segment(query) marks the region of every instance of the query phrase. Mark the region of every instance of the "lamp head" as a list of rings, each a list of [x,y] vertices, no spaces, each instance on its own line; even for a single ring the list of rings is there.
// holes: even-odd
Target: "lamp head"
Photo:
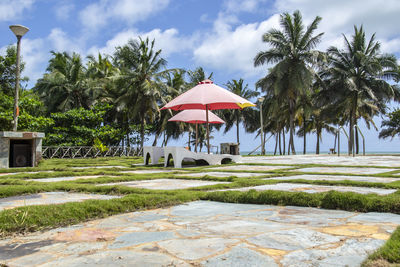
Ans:
[[[258,100],[259,102],[263,102],[265,98],[263,97],[259,97]]]
[[[9,27],[14,34],[18,37],[21,37],[25,35],[29,30],[30,29],[26,27],[21,25],[10,25]]]

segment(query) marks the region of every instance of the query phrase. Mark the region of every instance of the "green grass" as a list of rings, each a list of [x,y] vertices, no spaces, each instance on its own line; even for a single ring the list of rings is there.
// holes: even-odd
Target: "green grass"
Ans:
[[[367,260],[362,264],[363,267],[384,266],[400,266],[400,225],[394,232],[391,236],[389,240],[380,248],[375,252],[369,256]]]
[[[103,200],[89,200],[82,202],[73,202],[56,205],[48,205],[28,206],[11,209],[0,212],[0,237],[10,236],[11,234],[29,232],[65,226],[99,218],[103,218],[108,216],[145,209],[165,207],[199,199],[200,195],[199,193],[180,192],[172,195],[160,194],[131,194],[119,199]]]
[[[389,212],[400,214],[400,190],[392,194],[384,196],[373,194],[366,195],[349,192],[331,192],[310,194],[302,192],[266,191],[259,192],[252,190],[246,192],[228,191],[205,192],[209,190],[230,189],[280,183],[303,183],[308,184],[370,187],[400,189],[400,180],[389,183],[377,183],[346,180],[338,181],[294,179],[289,180],[271,179],[266,178],[289,176],[302,174],[311,175],[320,175],[321,173],[307,173],[299,171],[300,168],[313,167],[354,167],[361,168],[368,167],[381,168],[383,173],[367,176],[400,178],[400,168],[389,172],[383,172],[390,167],[374,166],[353,166],[310,164],[245,164],[249,165],[282,166],[290,166],[294,168],[267,171],[217,170],[211,170],[215,172],[232,172],[232,176],[226,177],[214,177],[205,175],[201,177],[192,177],[189,172],[196,173],[208,172],[212,166],[205,166],[183,169],[188,172],[185,176],[178,176],[177,172],[147,174],[125,174],[120,171],[133,170],[143,170],[160,169],[160,166],[134,166],[135,163],[142,163],[142,158],[136,157],[120,157],[115,158],[73,159],[54,159],[42,161],[38,168],[0,169],[0,173],[16,172],[16,175],[5,175],[0,177],[0,198],[55,191],[91,193],[123,196],[119,199],[103,200],[89,200],[82,202],[73,202],[56,205],[27,206],[0,211],[0,236],[4,237],[14,234],[55,228],[122,213],[154,208],[165,207],[199,199],[235,203],[303,206],[363,212]],[[230,183],[204,186],[182,190],[154,190],[128,187],[121,185],[97,186],[101,184],[143,180],[160,179],[160,178],[217,181]],[[363,266],[390,266],[387,264],[400,264],[400,228],[398,228],[385,245],[369,257]],[[89,175],[102,175],[97,178],[45,183],[36,181],[28,181],[25,179],[37,179],[53,177],[76,177]],[[252,172],[263,173],[262,177],[237,177],[234,173],[245,173]],[[72,169],[73,166],[79,167],[102,166],[123,166],[128,168],[104,168]],[[364,176],[364,175],[330,173],[333,175]],[[50,172],[28,173],[31,171],[54,171]]]
[[[286,206],[292,206],[315,207],[329,209],[339,209],[348,211],[369,212],[390,212],[400,214],[400,195],[396,194],[381,196],[374,194],[370,194],[364,195],[351,192],[343,192],[331,191],[324,193],[316,193],[312,194],[301,192],[288,192],[271,190],[261,191],[251,190],[246,192],[234,191],[226,191],[210,192],[204,195],[202,199],[222,202],[254,204],[262,204]]]

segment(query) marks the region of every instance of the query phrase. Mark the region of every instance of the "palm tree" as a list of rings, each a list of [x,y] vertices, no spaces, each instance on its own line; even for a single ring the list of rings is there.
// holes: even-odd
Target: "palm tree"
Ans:
[[[173,99],[187,90],[187,85],[184,79],[185,71],[183,70],[172,70],[174,71],[164,73],[161,78],[165,85],[161,91],[161,97],[158,103],[160,107],[163,106]],[[175,125],[179,125],[179,127],[168,127],[168,120],[174,115],[171,110],[167,109],[159,113],[153,125],[152,132],[156,135],[152,146],[156,146],[158,138],[162,133],[168,129],[167,136],[166,140],[168,141],[171,136],[174,139],[179,137],[184,130],[183,124],[172,124]],[[186,124],[186,128],[190,131],[190,125]]]
[[[73,53],[71,57],[67,52],[60,53],[52,51],[53,58],[51,58],[45,74],[37,83],[34,88],[34,91],[37,92],[48,108],[49,113],[54,112],[67,111],[74,108],[82,107],[88,109],[94,102],[93,91],[88,84],[86,73],[86,69],[82,62],[81,58],[79,54]]]
[[[239,124],[242,123],[246,126],[251,123],[256,123],[252,118],[253,109],[249,109],[241,110],[236,109],[234,110],[227,110],[223,112],[223,117],[225,121],[225,126],[224,133],[226,133],[236,124],[237,136],[237,143],[240,144],[239,133]],[[247,99],[259,96],[259,92],[249,89],[247,83],[245,86],[243,78],[238,80],[232,79],[234,80],[227,82],[226,86],[229,90],[235,94]],[[257,126],[259,126],[259,119],[257,122]]]
[[[328,88],[335,96],[331,99],[337,107],[346,112],[349,123],[349,130],[350,136],[348,150],[349,155],[353,149],[354,143],[354,125],[357,125],[357,121],[359,117],[366,113],[360,111],[368,105],[369,117],[379,113],[385,113],[386,107],[386,103],[392,99],[399,92],[395,92],[397,88],[386,81],[390,79],[396,78],[398,74],[398,67],[396,63],[396,58],[392,55],[382,55],[380,52],[380,43],[375,40],[375,34],[373,34],[367,43],[365,33],[362,26],[358,29],[355,25],[354,30],[354,34],[350,42],[344,34],[345,46],[344,50],[336,47],[331,47],[327,50],[330,56],[330,67],[327,71]]]
[[[121,70],[120,79],[124,85],[121,90],[120,97],[116,100],[118,108],[123,109],[129,107],[129,112],[131,119],[137,121],[140,125],[140,144],[142,149],[144,144],[145,126],[146,122],[153,121],[156,115],[159,111],[158,104],[158,100],[161,96],[161,89],[164,85],[157,78],[163,73],[162,69],[166,66],[167,62],[160,56],[161,50],[154,51],[154,40],[149,43],[149,39],[143,40],[139,38],[139,41],[135,40],[130,40],[125,46],[116,48],[115,57],[117,63]]]
[[[263,79],[270,79],[269,83],[270,87],[260,86],[264,90],[272,90],[279,99],[288,103],[289,111],[289,119],[290,137],[289,144],[293,154],[295,154],[294,141],[293,137],[295,130],[295,114],[297,101],[300,96],[305,94],[311,87],[314,75],[314,72],[310,65],[323,59],[323,53],[313,50],[320,41],[323,33],[313,36],[314,31],[316,30],[321,18],[317,16],[309,26],[305,29],[302,21],[302,17],[299,11],[295,11],[292,17],[289,13],[285,13],[280,16],[280,24],[284,31],[272,29],[263,35],[263,41],[269,44],[272,48],[266,51],[259,52],[254,59],[254,65],[259,66],[268,63],[277,63],[270,71],[270,73]]]
[[[207,76],[203,68],[202,67],[198,67],[193,71],[188,70],[187,73],[189,77],[189,81],[187,84],[188,89],[190,89],[192,88],[202,81],[208,79],[212,79],[213,73]]]
[[[379,138],[386,138],[390,137],[393,139],[396,135],[400,135],[400,109],[398,108],[392,112],[388,114],[388,119],[382,121],[382,127],[387,127],[383,129],[382,129],[380,133],[379,134]]]
[[[316,154],[320,154],[320,141],[322,141],[322,130],[326,130],[329,133],[335,134],[336,132],[336,128],[330,125],[329,122],[329,116],[331,113],[324,109],[320,109],[316,108],[314,109],[313,109],[311,114],[308,120],[307,124],[305,124],[300,128],[298,132],[298,136],[304,136],[306,133],[311,132],[315,132],[317,136],[316,149]]]

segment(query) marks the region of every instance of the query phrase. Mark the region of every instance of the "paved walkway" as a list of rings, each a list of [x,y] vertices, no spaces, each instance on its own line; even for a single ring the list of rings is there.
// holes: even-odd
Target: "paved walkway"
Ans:
[[[336,165],[359,166],[381,166],[400,167],[400,156],[358,156],[354,157],[345,155],[342,154],[339,158],[337,155],[301,155],[279,156],[267,156],[247,157],[243,157],[243,163],[257,163],[280,164],[317,164]]]
[[[266,205],[251,205],[198,201],[176,207],[124,214],[69,227],[0,241],[0,261],[10,266],[140,266],[324,266],[358,266],[368,254],[381,246],[400,222],[400,215],[372,213],[363,214],[341,211],[299,207],[281,207]]]
[[[0,240],[0,262],[12,266],[225,266],[359,266],[368,254],[380,247],[400,223],[400,215],[381,213],[357,213],[342,211],[300,207],[281,207],[266,205],[251,205],[198,201],[169,208],[123,214],[68,227]],[[400,177],[384,177],[386,172],[395,171],[399,175],[400,157],[392,156],[341,157],[324,155],[300,155],[294,156],[260,157],[243,157],[244,163],[261,163],[278,164],[274,166],[236,165],[209,168],[201,173],[191,173],[187,171],[182,175],[190,177],[209,175],[226,177],[239,175],[243,179],[256,179],[256,175],[271,174],[273,170],[290,171],[297,164],[323,164],[338,165],[338,167],[313,167],[293,170],[317,173],[267,178],[270,179],[345,180],[388,183],[400,181]],[[108,199],[114,196],[57,192],[49,192],[31,195],[0,199],[0,210],[25,205],[61,203],[96,198]],[[263,190],[269,189],[307,192],[311,193],[332,190],[365,193],[390,194],[397,190],[381,188],[334,186],[284,183],[232,189],[245,191],[250,189]],[[222,183],[217,181],[210,181],[175,179],[154,179],[110,184],[152,189],[180,189]],[[99,168],[114,167],[116,172],[130,174],[159,173],[160,177],[175,170],[161,168],[155,169],[128,171],[120,166],[95,166]],[[33,180],[42,182],[63,181],[72,181],[76,179],[87,179],[88,183],[98,176],[81,176],[38,179]],[[341,173],[350,173],[358,176],[341,175]],[[364,168],[356,166],[369,166]],[[375,168],[380,166],[388,168]]]
[[[95,194],[78,193],[58,192],[46,192],[44,193],[32,194],[30,195],[16,196],[5,198],[0,198],[0,211],[5,209],[9,209],[23,206],[40,205],[59,204],[69,202],[80,202],[85,200],[94,199],[100,199],[105,200],[109,199],[118,198],[118,196],[114,196]]]

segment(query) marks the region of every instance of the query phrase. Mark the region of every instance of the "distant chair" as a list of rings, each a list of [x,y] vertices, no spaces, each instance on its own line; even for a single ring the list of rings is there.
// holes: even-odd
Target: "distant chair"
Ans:
[[[144,149],[143,157],[144,159],[144,165],[149,165],[149,164],[153,165],[158,164],[160,158],[164,157],[164,148],[162,147],[149,146],[145,146]],[[151,160],[151,164],[150,162]]]
[[[174,168],[182,168],[182,162],[185,158],[192,159],[197,162],[201,161],[205,162],[209,165],[221,165],[221,164],[233,161],[234,162],[239,163],[243,160],[240,155],[218,154],[210,154],[198,152],[192,152],[183,147],[164,147],[164,159],[165,157],[164,166],[165,167],[169,166],[170,160],[172,159],[174,163]]]

